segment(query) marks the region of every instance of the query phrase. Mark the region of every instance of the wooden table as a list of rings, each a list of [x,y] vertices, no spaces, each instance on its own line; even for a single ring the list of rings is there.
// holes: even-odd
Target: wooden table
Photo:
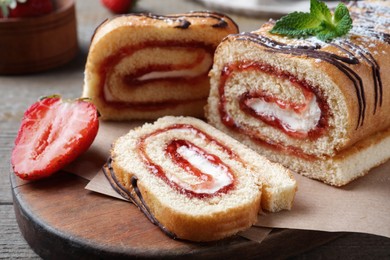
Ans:
[[[39,259],[39,257],[26,242],[20,232],[15,217],[10,181],[10,154],[22,115],[26,108],[41,96],[58,93],[67,98],[80,97],[83,81],[83,72],[90,39],[96,26],[110,15],[97,1],[77,1],[77,7],[78,31],[80,47],[80,51],[76,58],[69,64],[47,72],[30,75],[16,76],[0,76],[0,173],[2,177],[0,183],[0,258],[20,258]],[[296,259],[317,258],[362,258],[367,259],[390,258],[390,239],[366,234],[348,233],[338,237],[330,242],[295,256]],[[140,0],[136,11],[148,11],[163,14],[205,9],[204,7],[194,2],[169,0],[160,1],[150,0]],[[257,28],[264,20],[257,18],[251,18],[230,14],[240,26],[241,31],[249,31]],[[328,235],[324,232],[312,232],[319,236]]]

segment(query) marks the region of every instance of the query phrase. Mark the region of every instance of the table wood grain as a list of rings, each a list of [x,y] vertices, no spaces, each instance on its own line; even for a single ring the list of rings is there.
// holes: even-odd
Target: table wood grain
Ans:
[[[101,6],[99,1],[85,1],[77,0],[76,5],[80,51],[75,59],[67,65],[43,73],[19,76],[0,76],[0,210],[0,259],[41,259],[38,255],[32,250],[23,237],[16,222],[10,183],[10,174],[12,174],[10,166],[10,155],[21,118],[25,109],[41,96],[58,93],[65,97],[71,98],[80,97],[83,80],[83,72],[90,39],[96,26],[112,15]],[[347,233],[342,236],[325,244],[298,254],[292,259],[332,259],[336,258],[345,259],[390,259],[390,239],[373,235],[354,233]],[[163,14],[205,9],[200,5],[191,1],[184,1],[166,0],[162,1],[148,0],[139,0],[137,11],[145,11]],[[253,30],[260,26],[265,18],[250,18],[232,14],[230,15],[240,26],[241,31]],[[313,232],[312,236],[321,236],[326,232]],[[292,243],[295,237],[291,237]],[[281,243],[281,247],[286,246]]]

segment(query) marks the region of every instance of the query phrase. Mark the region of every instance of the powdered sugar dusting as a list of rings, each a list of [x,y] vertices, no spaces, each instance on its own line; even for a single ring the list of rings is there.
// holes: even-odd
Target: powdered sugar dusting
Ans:
[[[353,27],[350,33],[352,35],[365,36],[369,38],[375,38],[378,40],[385,42],[389,42],[388,36],[390,24],[390,1],[359,1],[351,3],[349,7],[351,11],[351,15],[353,19]]]

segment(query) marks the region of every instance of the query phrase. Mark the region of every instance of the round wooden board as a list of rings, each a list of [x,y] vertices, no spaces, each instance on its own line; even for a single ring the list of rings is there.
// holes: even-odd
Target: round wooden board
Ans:
[[[274,229],[261,244],[237,236],[224,240],[211,243],[194,243],[170,239],[154,225],[132,204],[83,189],[89,181],[78,176],[64,172],[60,172],[49,178],[33,182],[24,182],[11,173],[11,181],[15,213],[18,224],[23,235],[33,250],[43,258],[67,259],[76,258],[127,258],[131,257],[146,258],[223,258],[227,259],[260,257],[271,258],[292,256],[303,252],[341,236],[341,233],[332,233],[313,231]]]

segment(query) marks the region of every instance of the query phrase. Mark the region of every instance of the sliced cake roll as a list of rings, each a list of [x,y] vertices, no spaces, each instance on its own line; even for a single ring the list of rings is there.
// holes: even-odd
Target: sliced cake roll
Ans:
[[[238,26],[228,17],[219,13],[205,12],[193,12],[189,13],[164,16],[151,14],[131,14],[114,18],[106,21],[98,27],[92,40],[86,64],[85,73],[83,96],[91,98],[98,108],[103,119],[123,120],[128,119],[155,119],[164,115],[188,115],[203,117],[204,113],[203,107],[206,103],[210,85],[208,77],[208,73],[211,68],[215,49],[222,39],[229,34],[238,32]]]
[[[287,169],[280,165],[271,162],[227,135],[198,119],[187,117],[164,117],[152,124],[147,124],[130,132],[116,140],[112,147],[111,158],[105,169],[106,175],[116,190],[136,204],[146,215],[149,219],[172,237],[194,241],[210,241],[224,238],[248,228],[256,222],[260,209],[273,212],[291,208],[296,190],[296,183]]]
[[[271,159],[307,176],[338,186],[343,185],[368,172],[371,168],[390,159],[390,79],[390,49],[389,40],[390,10],[389,3],[384,1],[361,2],[350,4],[353,27],[347,36],[324,43],[315,38],[294,39],[269,33],[274,24],[270,21],[257,31],[233,35],[226,38],[217,49],[211,76],[211,91],[206,112],[209,123],[228,133]]]

